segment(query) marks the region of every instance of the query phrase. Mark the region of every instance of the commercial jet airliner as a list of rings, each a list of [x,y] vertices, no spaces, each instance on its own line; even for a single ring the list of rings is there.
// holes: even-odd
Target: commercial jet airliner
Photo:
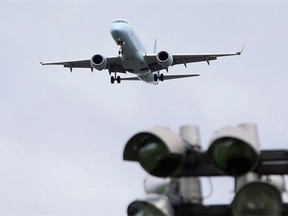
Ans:
[[[141,80],[148,83],[155,84],[165,80],[199,76],[199,74],[165,75],[159,71],[166,70],[168,73],[168,67],[182,63],[186,68],[188,63],[206,61],[209,65],[211,60],[215,60],[219,57],[240,55],[243,49],[239,52],[232,53],[204,54],[171,54],[166,51],[161,51],[156,54],[156,39],[155,41],[153,54],[148,54],[133,30],[125,19],[117,19],[112,23],[110,31],[112,36],[119,48],[118,56],[110,57],[104,57],[103,55],[99,54],[94,55],[91,59],[85,60],[68,61],[58,62],[39,62],[43,65],[61,65],[70,68],[71,73],[73,68],[90,68],[93,73],[93,69],[102,70],[107,69],[111,77],[111,81],[112,85],[116,80],[118,84],[123,80]],[[131,77],[120,77],[117,73],[126,73],[128,72],[137,76]]]

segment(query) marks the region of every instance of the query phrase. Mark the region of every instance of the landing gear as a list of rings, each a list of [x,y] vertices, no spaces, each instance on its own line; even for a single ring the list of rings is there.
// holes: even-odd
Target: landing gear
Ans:
[[[115,80],[115,79],[112,75],[110,80],[111,82],[111,84],[114,84]]]
[[[112,85],[113,83],[114,85],[114,83],[116,80],[119,85],[121,82],[121,77],[120,76],[116,76],[116,73],[115,76],[111,76],[110,80]]]
[[[120,47],[118,52],[118,56],[120,57],[124,54],[123,53],[122,47]]]
[[[158,80],[158,75],[156,74],[154,74],[154,81],[157,82]]]
[[[162,72],[159,77],[160,81],[164,81],[164,76]]]
[[[118,84],[120,84],[121,80],[120,76],[116,76],[118,77],[116,79]]]
[[[164,81],[164,76],[162,72],[159,76],[159,72],[158,74],[154,74],[154,81],[157,82],[158,80],[163,81]]]
[[[119,57],[123,55],[123,47],[125,44],[126,43],[119,38],[117,42],[117,43],[119,47],[118,55]]]
[[[117,42],[118,45],[121,46],[125,45],[125,42],[123,41],[119,38]]]

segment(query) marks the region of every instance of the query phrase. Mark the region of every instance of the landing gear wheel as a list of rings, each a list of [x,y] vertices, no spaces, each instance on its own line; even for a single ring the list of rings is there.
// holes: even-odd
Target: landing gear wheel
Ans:
[[[118,84],[120,84],[121,80],[120,76],[116,76],[118,77],[116,79]]]
[[[110,80],[111,82],[111,84],[114,84],[115,80],[115,79],[112,75]]]
[[[161,80],[159,81],[164,81],[164,76],[161,72],[159,79]]]
[[[157,82],[159,77],[157,74],[154,74],[154,81]]]

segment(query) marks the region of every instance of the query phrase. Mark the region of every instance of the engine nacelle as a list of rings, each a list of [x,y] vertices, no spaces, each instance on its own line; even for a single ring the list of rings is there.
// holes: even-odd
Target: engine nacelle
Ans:
[[[158,64],[163,67],[166,68],[167,68],[173,64],[173,56],[167,52],[165,51],[160,51],[157,55],[156,57],[157,59]]]
[[[93,56],[90,61],[91,66],[96,69],[100,71],[106,68],[107,64],[107,59],[103,56],[99,54],[97,54]]]

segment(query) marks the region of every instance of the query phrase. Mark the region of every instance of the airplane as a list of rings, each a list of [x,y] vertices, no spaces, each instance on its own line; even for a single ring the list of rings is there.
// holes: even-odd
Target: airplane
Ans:
[[[219,57],[239,55],[243,52],[244,45],[241,51],[232,53],[204,54],[171,54],[166,51],[161,51],[156,54],[156,39],[155,41],[153,54],[148,54],[132,28],[125,19],[117,19],[113,21],[110,30],[111,36],[119,47],[118,56],[106,57],[100,54],[93,55],[91,59],[71,61],[53,62],[39,62],[43,65],[62,65],[70,69],[71,73],[73,68],[89,68],[93,73],[93,68],[100,71],[106,69],[107,69],[110,75],[110,80],[112,84],[116,82],[119,83],[123,80],[140,80],[152,84],[157,84],[161,81],[172,79],[177,79],[182,78],[199,76],[199,74],[166,75],[159,72],[166,69],[167,73],[169,67],[174,65],[183,64],[186,68],[188,63],[200,62],[205,61],[210,65],[210,60],[215,60]],[[121,77],[116,73],[122,73],[126,74],[128,72],[137,76],[130,77]]]

